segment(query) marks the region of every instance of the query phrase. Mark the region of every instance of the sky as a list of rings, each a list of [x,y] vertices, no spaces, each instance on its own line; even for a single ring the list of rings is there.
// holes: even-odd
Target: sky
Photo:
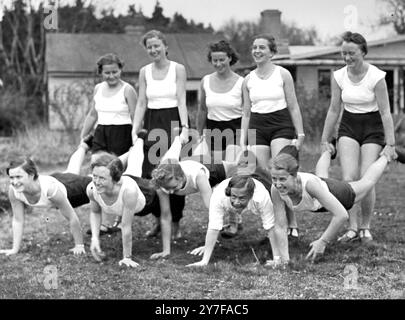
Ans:
[[[383,0],[158,0],[163,8],[163,15],[172,18],[175,12],[181,13],[188,20],[192,19],[197,23],[211,24],[215,30],[219,30],[224,24],[232,19],[239,21],[247,21],[258,22],[260,18],[260,12],[267,9],[279,9],[282,13],[281,18],[283,22],[294,23],[299,27],[306,28],[315,27],[322,42],[327,42],[330,38],[349,30],[362,33],[369,41],[383,38],[388,35],[394,35],[395,33],[392,26],[380,27],[377,23],[379,16],[390,16],[390,12],[384,7]],[[137,11],[141,7],[144,14],[150,18],[157,0],[83,0],[87,4],[92,2],[99,10],[113,8],[116,14],[127,12],[129,5],[134,4]],[[51,0],[23,0],[35,4],[41,2],[49,3]],[[74,3],[76,0],[56,0],[60,3]],[[0,0],[0,3],[11,3],[13,0]]]
[[[282,12],[281,19],[285,22],[295,22],[298,26],[306,28],[314,26],[322,40],[342,33],[348,29],[363,33],[369,41],[377,38],[382,38],[388,33],[395,33],[392,27],[373,27],[376,23],[380,14],[387,15],[391,14],[383,7],[382,0],[261,0],[159,0],[165,16],[172,17],[175,12],[180,12],[187,20],[192,19],[197,23],[203,22],[207,27],[209,23],[217,30],[232,18],[238,21],[258,21],[261,11],[268,9],[277,9]],[[112,5],[117,12],[125,12],[130,4],[134,4],[137,11],[141,6],[143,13],[147,16],[151,16],[156,2],[152,0],[93,0],[93,3]]]

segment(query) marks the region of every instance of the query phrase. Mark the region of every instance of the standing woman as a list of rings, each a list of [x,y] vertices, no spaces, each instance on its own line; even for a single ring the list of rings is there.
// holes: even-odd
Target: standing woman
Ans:
[[[297,138],[296,146],[299,149],[303,142],[305,135],[304,135],[302,118],[299,106],[296,98],[293,79],[289,71],[275,64],[271,61],[272,57],[277,53],[277,48],[274,36],[266,34],[262,34],[255,37],[252,46],[252,56],[257,66],[257,68],[249,73],[244,79],[243,88],[243,98],[244,104],[243,108],[241,140],[241,147],[245,148],[248,141],[251,145],[251,149],[256,155],[259,166],[265,168],[270,158],[270,151],[272,156],[277,155],[280,150],[285,146],[291,144],[293,139]]]
[[[189,125],[188,122],[188,114],[186,104],[186,72],[184,66],[168,59],[168,45],[165,37],[160,31],[152,30],[143,35],[142,42],[152,62],[141,68],[139,75],[139,96],[136,107],[132,133],[133,141],[136,141],[138,132],[143,128],[148,131],[148,137],[145,139],[144,150],[145,157],[142,170],[142,176],[145,178],[151,178],[151,172],[158,163],[160,159],[166,152],[173,141],[176,133],[173,129],[180,126],[182,127],[181,136],[183,140],[187,139]],[[181,218],[185,203],[185,196],[172,195],[176,200],[172,208],[173,222],[179,222]],[[155,235],[158,230],[157,225],[148,235]],[[156,131],[153,129],[159,129],[160,131]],[[166,136],[161,136],[163,132]]]
[[[135,89],[128,83],[120,79],[124,63],[116,54],[110,53],[99,58],[97,62],[98,72],[102,77],[103,81],[95,86],[93,99],[91,108],[85,120],[81,135],[82,140],[89,135],[97,122],[93,140],[92,152],[103,151],[109,152],[119,156],[127,152],[132,145],[132,121],[137,100],[137,95]]]
[[[203,134],[204,127],[210,130],[207,136],[214,159],[223,159],[225,155],[231,153],[230,149],[239,143],[240,138],[237,134],[241,127],[242,109],[242,88],[243,78],[234,72],[231,68],[238,60],[237,54],[227,41],[222,40],[216,43],[210,44],[208,55],[208,61],[212,64],[216,71],[208,75],[204,76],[201,82],[201,97],[197,116],[199,133]],[[217,135],[217,130],[221,130],[221,136]],[[216,139],[216,135],[220,140]]]
[[[368,51],[366,41],[363,36],[357,33],[347,32],[343,36],[343,41],[341,50],[346,66],[334,72],[331,78],[332,94],[330,106],[326,118],[321,141],[322,152],[327,150],[335,124],[341,111],[343,101],[344,109],[338,133],[338,148],[342,170],[343,179],[348,182],[360,179],[371,164],[377,160],[380,154],[385,154],[389,160],[396,157],[393,121],[391,116],[386,82],[385,77],[385,72],[365,61],[364,58]],[[373,188],[361,202],[361,221],[358,229],[357,220],[357,210],[351,210],[349,217],[349,230],[339,239],[343,241],[349,241],[359,238],[365,242],[373,240],[369,231],[371,216],[375,203],[375,188]]]

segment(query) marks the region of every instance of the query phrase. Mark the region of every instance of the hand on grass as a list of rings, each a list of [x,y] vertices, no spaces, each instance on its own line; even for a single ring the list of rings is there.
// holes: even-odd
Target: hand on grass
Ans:
[[[76,246],[68,251],[73,252],[74,255],[78,255],[85,254],[85,249],[83,244],[76,244],[78,245],[74,245]]]
[[[157,259],[164,258],[170,255],[170,253],[165,252],[161,252],[159,253],[155,253],[151,255],[150,259],[155,259],[153,260]]]
[[[314,241],[310,244],[310,246],[311,248],[309,252],[306,257],[306,259],[311,259],[313,263],[318,255],[322,255],[324,253],[326,246],[325,242],[323,240],[319,239]]]
[[[196,248],[191,251],[186,252],[193,255],[198,255],[200,256],[204,254],[205,246],[201,246],[201,247]]]
[[[118,262],[119,266],[125,265],[125,266],[134,268],[139,266],[139,264],[134,261],[130,258],[125,258]]]
[[[0,254],[5,254],[7,256],[13,255],[18,253],[18,250],[10,249],[2,249],[1,251],[0,249]]]
[[[208,262],[206,262],[202,260],[201,261],[194,263],[186,265],[186,267],[202,267],[208,265]]]
[[[90,250],[92,255],[96,261],[100,262],[105,258],[105,254],[101,249],[99,243],[95,241],[92,241],[91,243]]]

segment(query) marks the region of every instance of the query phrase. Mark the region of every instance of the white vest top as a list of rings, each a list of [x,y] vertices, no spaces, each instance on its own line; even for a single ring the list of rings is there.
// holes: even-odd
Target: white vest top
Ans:
[[[105,81],[100,84],[96,93],[94,97],[95,104],[95,108],[98,114],[98,124],[105,125],[117,125],[132,124],[131,115],[130,117],[129,108],[125,98],[125,89],[129,84],[125,82],[124,83],[117,93],[110,97],[103,96],[103,93],[108,85]]]
[[[162,80],[154,80],[152,74],[152,64],[147,65],[145,68],[146,91],[147,103],[147,107],[150,109],[160,109],[173,108],[178,106],[177,94],[176,75],[176,62],[170,61],[170,65],[166,77]]]
[[[222,93],[218,93],[211,90],[210,85],[210,79],[212,75],[208,75],[203,77],[203,87],[206,95],[207,117],[208,119],[216,121],[228,121],[242,117],[242,88],[243,78],[239,77],[235,84],[228,92]]]
[[[276,65],[273,72],[269,78],[264,80],[258,77],[255,70],[251,71],[249,75],[249,79],[247,83],[247,87],[249,91],[249,96],[252,104],[251,111],[252,112],[264,114],[265,113],[269,113],[281,110],[287,107],[287,103],[285,97],[284,86],[284,82],[281,75],[281,67]]]
[[[145,197],[139,188],[135,180],[130,177],[126,176],[122,176],[121,179],[122,183],[117,199],[113,204],[109,205],[106,204],[99,193],[97,191],[92,181],[90,184],[90,187],[93,193],[94,200],[98,203],[104,213],[111,214],[115,215],[122,216],[124,207],[123,198],[123,194],[125,190],[136,191],[136,199],[137,197],[136,205],[133,209],[134,214],[141,211],[145,206],[146,201]]]
[[[46,208],[51,208],[56,206],[52,203],[50,199],[54,196],[59,189],[67,196],[67,191],[65,186],[59,181],[55,178],[51,176],[39,175],[38,180],[40,184],[41,192],[38,202],[33,204],[28,201],[23,192],[18,192],[10,185],[14,193],[16,199],[17,199],[29,206],[33,207]],[[54,189],[54,192],[48,196],[48,189]]]
[[[347,71],[347,66],[340,69],[334,72],[334,77],[338,85],[341,89],[341,96],[345,110],[354,113],[366,113],[378,111],[378,106],[375,93],[375,87],[378,82],[385,77],[387,73],[370,64],[367,73],[360,82],[356,83],[353,82],[349,79]]]
[[[309,179],[315,178],[321,185],[325,190],[330,191],[325,181],[315,175],[310,173],[299,172],[296,174],[300,177],[302,185],[302,198],[299,204],[293,205],[291,199],[286,195],[279,195],[285,202],[288,207],[295,212],[311,211],[314,212],[322,208],[323,207],[318,200],[310,196],[306,189],[306,185]]]
[[[179,163],[186,177],[186,182],[185,186],[181,189],[175,192],[176,195],[187,195],[199,192],[196,179],[197,179],[197,175],[203,170],[207,176],[207,179],[209,179],[209,170],[202,164],[196,161],[192,160],[183,160],[185,161],[180,161]]]

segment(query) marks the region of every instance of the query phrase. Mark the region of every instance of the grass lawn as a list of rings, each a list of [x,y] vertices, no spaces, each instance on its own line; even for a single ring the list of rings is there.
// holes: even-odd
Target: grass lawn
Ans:
[[[24,241],[20,253],[11,257],[0,256],[0,298],[59,299],[392,299],[405,298],[405,232],[405,166],[392,163],[377,186],[376,213],[373,217],[372,228],[374,242],[366,246],[359,243],[347,244],[333,244],[328,247],[324,256],[318,263],[312,264],[304,260],[309,244],[321,234],[328,224],[330,217],[328,213],[308,213],[298,216],[300,231],[300,240],[290,244],[291,266],[285,270],[270,270],[263,267],[265,260],[271,258],[271,250],[259,220],[254,217],[244,217],[244,229],[238,237],[233,239],[219,239],[208,267],[196,269],[185,268],[186,264],[199,260],[186,252],[203,244],[208,221],[207,212],[203,207],[200,195],[188,196],[182,223],[184,238],[173,243],[171,256],[165,260],[155,261],[149,259],[150,255],[161,250],[161,238],[147,239],[143,236],[152,224],[152,216],[134,218],[133,257],[141,266],[135,269],[117,266],[122,254],[120,233],[101,237],[101,246],[109,257],[102,263],[96,263],[89,252],[90,236],[85,234],[86,256],[74,257],[68,250],[73,247],[73,241],[68,229],[68,224],[57,211],[34,210],[26,214]],[[0,213],[0,248],[10,248],[12,242],[10,213]],[[85,233],[89,226],[88,215],[89,207],[85,206],[77,210]],[[306,154],[303,158],[303,170],[313,170],[317,155]],[[335,161],[331,176],[340,177],[339,169]],[[57,281],[48,282],[50,273],[57,275]]]

